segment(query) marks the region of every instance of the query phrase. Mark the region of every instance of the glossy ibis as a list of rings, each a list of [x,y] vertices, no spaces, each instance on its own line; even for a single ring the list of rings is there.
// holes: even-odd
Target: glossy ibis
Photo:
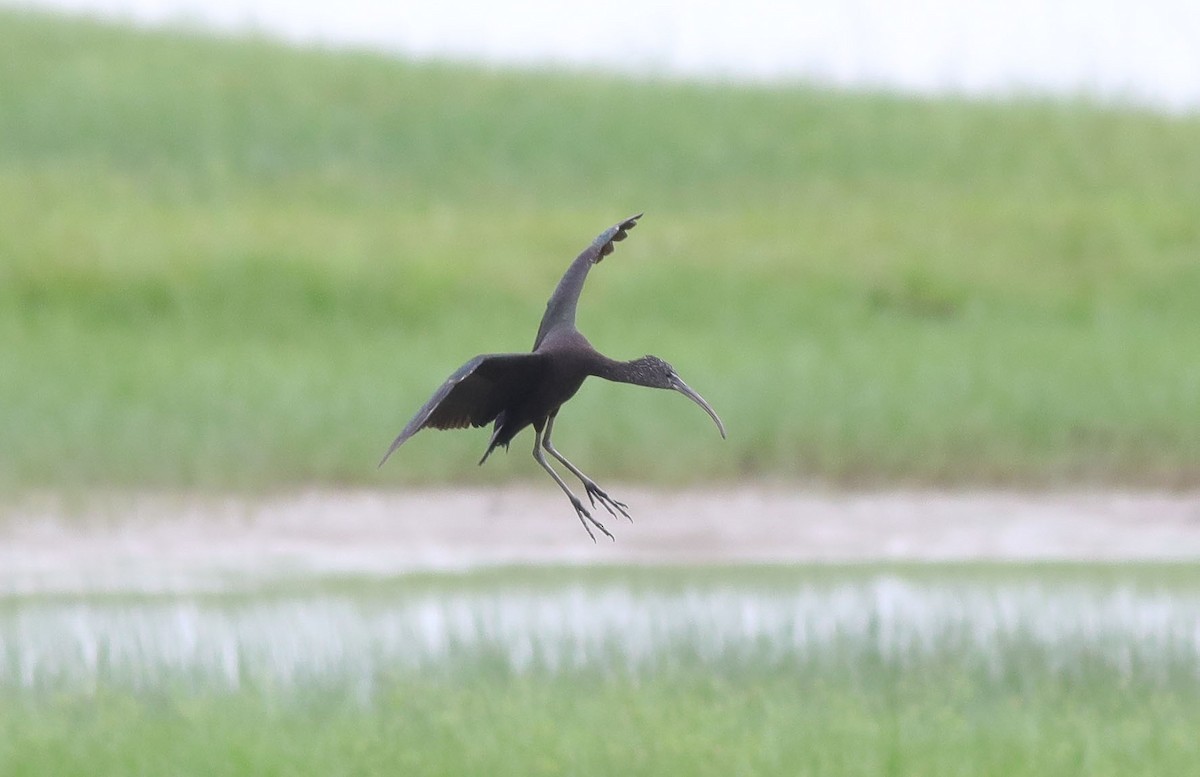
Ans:
[[[556,450],[551,440],[554,422],[561,406],[577,392],[587,377],[594,376],[617,382],[678,391],[700,405],[715,422],[723,438],[726,432],[718,415],[700,395],[688,386],[665,360],[649,355],[629,361],[616,361],[596,351],[575,326],[576,305],[590,268],[612,252],[615,242],[623,240],[643,214],[638,214],[602,232],[569,266],[549,300],[531,353],[490,354],[476,356],[453,373],[417,412],[392,443],[379,466],[410,437],[423,428],[452,429],[495,424],[487,449],[479,463],[483,463],[497,446],[507,447],[514,437],[528,425],[535,429],[533,456],[565,492],[589,536],[596,540],[589,523],[612,539],[611,533],[591,514],[544,457],[543,448],[582,482],[593,509],[598,501],[615,518],[618,512],[628,518],[627,505],[614,499]]]

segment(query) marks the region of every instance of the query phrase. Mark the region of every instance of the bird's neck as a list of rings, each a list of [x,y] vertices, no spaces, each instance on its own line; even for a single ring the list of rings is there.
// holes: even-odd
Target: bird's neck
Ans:
[[[642,369],[644,358],[627,361],[615,360],[597,353],[598,358],[595,363],[591,375],[612,381],[640,385],[649,385]]]

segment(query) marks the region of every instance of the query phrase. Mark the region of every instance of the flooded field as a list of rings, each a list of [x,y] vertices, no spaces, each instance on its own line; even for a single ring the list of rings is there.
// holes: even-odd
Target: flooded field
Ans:
[[[256,504],[139,499],[108,514],[25,506],[0,524],[0,774],[112,775],[145,774],[759,774],[1150,775],[1187,773],[1200,754],[1200,568],[1189,560],[1196,534],[1195,499],[1180,497],[831,496],[777,493],[638,495],[648,518],[620,525],[616,543],[591,545],[552,497],[519,489],[445,494],[305,496]]]
[[[771,582],[754,582],[755,572],[735,571],[641,576],[641,585],[583,579],[568,571],[534,582],[505,582],[506,574],[388,582],[256,595],[47,598],[23,598],[0,603],[0,687],[83,692],[106,686],[145,690],[165,687],[208,691],[270,688],[273,694],[331,685],[368,698],[379,679],[405,672],[443,672],[484,663],[514,675],[589,672],[641,675],[686,666],[707,671],[870,666],[879,660],[896,669],[946,660],[994,682],[1025,671],[1067,677],[1099,672],[1127,681],[1163,684],[1183,679],[1200,685],[1200,586],[1166,587],[1072,579],[1043,581],[1037,571],[1008,572],[992,583],[950,572],[942,577],[800,570],[763,573]]]

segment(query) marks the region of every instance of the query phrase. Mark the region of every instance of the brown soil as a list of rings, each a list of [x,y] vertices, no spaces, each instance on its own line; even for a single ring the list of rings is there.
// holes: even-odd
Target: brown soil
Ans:
[[[636,522],[601,515],[617,539],[592,544],[562,495],[550,484],[490,489],[387,492],[313,492],[255,500],[145,496],[109,497],[75,510],[50,497],[7,508],[0,523],[0,593],[79,590],[193,590],[312,574],[389,574],[507,564],[1013,560],[1200,560],[1200,494],[1088,492],[1042,494],[901,492],[844,493],[756,486],[708,491],[669,492],[617,487],[612,492],[629,503]]]

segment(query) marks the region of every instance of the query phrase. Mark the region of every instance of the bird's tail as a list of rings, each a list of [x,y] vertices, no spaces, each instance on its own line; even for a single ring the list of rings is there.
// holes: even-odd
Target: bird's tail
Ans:
[[[501,445],[508,451],[508,442],[501,442],[500,439],[502,426],[501,419],[498,418],[494,426],[494,430],[487,449],[477,465],[482,465],[487,459],[496,447]]]
[[[478,465],[482,465],[487,459],[495,448],[501,446],[507,451],[509,447],[507,443],[499,444],[494,441],[488,445],[489,446],[478,463]]]

